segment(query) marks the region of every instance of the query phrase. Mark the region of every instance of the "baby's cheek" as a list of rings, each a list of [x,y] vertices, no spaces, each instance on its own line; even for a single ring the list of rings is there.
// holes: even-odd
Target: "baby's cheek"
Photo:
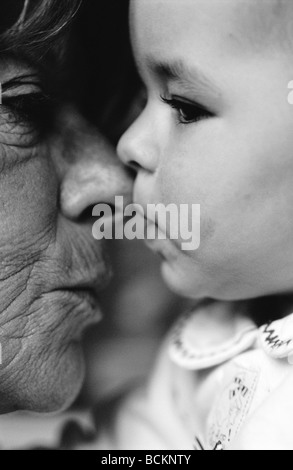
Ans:
[[[195,182],[195,178],[192,177],[192,172],[188,172],[183,161],[180,166],[170,159],[170,161],[159,169],[157,180],[157,188],[156,193],[158,194],[160,202],[166,205],[171,204],[175,204],[179,206],[181,204],[199,203]]]
[[[156,188],[156,193],[158,196],[158,202],[165,204],[176,203],[176,200],[174,200],[174,188],[177,183],[177,187],[179,186],[178,181],[178,176],[174,175],[174,172],[170,166],[166,164],[160,167],[157,175]]]
[[[178,225],[169,227],[171,234],[179,232],[179,237],[176,244],[184,256],[185,261],[189,258],[198,258],[210,244],[215,234],[216,230],[217,220],[213,216],[213,212],[217,212],[216,208],[209,205],[210,202],[202,190],[197,180],[196,175],[183,165],[181,167],[169,165],[167,168],[163,168],[158,172],[157,187],[157,201],[167,206],[174,203],[178,209]],[[200,246],[195,250],[182,252],[182,244],[186,240],[187,234],[190,238],[188,240],[193,242],[194,246],[200,236]],[[200,212],[197,210],[200,205]],[[197,227],[199,222],[200,228]]]

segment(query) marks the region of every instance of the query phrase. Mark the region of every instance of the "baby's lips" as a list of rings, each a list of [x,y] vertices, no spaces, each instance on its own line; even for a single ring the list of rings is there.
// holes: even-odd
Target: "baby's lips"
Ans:
[[[293,313],[286,318],[266,325],[260,328],[260,342],[262,347],[268,355],[275,359],[292,358],[293,356]]]

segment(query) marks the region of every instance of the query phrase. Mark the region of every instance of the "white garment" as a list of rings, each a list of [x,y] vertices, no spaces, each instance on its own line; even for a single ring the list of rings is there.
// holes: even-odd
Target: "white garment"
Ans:
[[[226,303],[215,302],[201,307],[180,319],[164,345],[148,387],[136,393],[128,398],[119,412],[114,425],[108,429],[96,445],[98,449],[149,450],[224,450],[233,446],[248,420],[256,414],[271,396],[286,379],[288,375],[293,376],[292,362],[293,344],[293,315],[258,329],[253,322],[235,311]],[[286,413],[291,413],[293,423],[293,406]],[[264,445],[260,436],[259,447]],[[282,447],[281,443],[276,443],[276,447]],[[276,430],[276,439],[278,441],[278,430]]]
[[[67,443],[72,433],[72,447],[83,449],[118,450],[218,450],[234,448],[254,449],[293,449],[293,360],[293,315],[258,329],[253,322],[235,310],[233,304],[216,302],[206,303],[179,319],[163,346],[155,368],[147,386],[129,395],[121,404],[117,413],[108,415],[106,410],[111,410],[111,403],[98,407],[91,416],[78,414],[71,416],[67,414],[54,418],[35,418],[28,416],[20,421],[16,415],[0,417],[0,438],[1,448],[16,448],[14,443],[18,442],[17,448],[30,447],[38,445],[60,448],[65,445],[62,434],[70,419],[74,430],[67,433]],[[76,437],[77,432],[81,436],[80,443]]]

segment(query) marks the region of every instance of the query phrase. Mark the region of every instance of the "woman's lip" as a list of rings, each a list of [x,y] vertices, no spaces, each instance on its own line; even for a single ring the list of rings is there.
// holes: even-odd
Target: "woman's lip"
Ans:
[[[48,292],[42,296],[42,305],[46,304],[50,306],[50,310],[53,314],[50,320],[54,326],[48,333],[58,330],[66,342],[67,343],[74,341],[81,342],[84,333],[88,328],[93,327],[99,324],[103,317],[102,311],[98,301],[97,295],[90,290],[64,289],[61,288]]]
[[[102,318],[102,314],[97,293],[93,290],[89,289],[60,289],[55,291],[55,293],[63,294],[67,298],[69,302],[76,299],[80,302],[84,303],[85,308],[82,316],[84,317],[84,329],[88,326],[99,322]]]
[[[58,311],[58,323],[60,331],[62,330],[66,342],[77,341],[75,342],[80,342],[86,330],[91,327],[98,325],[102,319],[103,315],[96,294],[89,290],[67,289],[57,289],[57,290],[50,292],[46,295],[47,301],[54,305],[57,313]],[[62,324],[60,318],[62,318]]]
[[[60,289],[61,292],[69,292],[82,298],[89,299],[95,299],[97,302],[98,300],[98,296],[96,291],[92,289],[88,288],[73,288],[71,289]]]
[[[96,273],[92,273],[92,277],[88,277],[84,275],[83,279],[80,273],[79,276],[80,280],[76,279],[74,283],[70,283],[61,285],[56,289],[63,291],[69,291],[78,293],[79,292],[91,292],[93,296],[98,296],[100,292],[104,290],[109,284],[113,276],[112,269],[108,266],[100,270]]]
[[[108,285],[112,276],[112,271],[108,269],[91,278],[84,278],[83,282],[76,283],[72,285],[62,285],[51,291],[47,294],[58,294],[63,296],[69,301],[76,301],[84,303],[84,311],[85,327],[87,326],[86,322],[90,325],[101,320],[102,316],[99,301],[100,292]]]

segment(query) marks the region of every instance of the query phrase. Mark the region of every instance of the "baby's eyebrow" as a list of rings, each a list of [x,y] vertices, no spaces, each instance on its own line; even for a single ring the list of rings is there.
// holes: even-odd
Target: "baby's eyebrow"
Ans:
[[[158,77],[164,80],[177,82],[179,84],[188,91],[189,90],[198,93],[207,94],[211,95],[211,93],[219,98],[222,94],[220,90],[199,68],[190,66],[180,59],[168,62],[166,61],[158,61],[151,57],[147,57],[146,62],[148,69]]]

